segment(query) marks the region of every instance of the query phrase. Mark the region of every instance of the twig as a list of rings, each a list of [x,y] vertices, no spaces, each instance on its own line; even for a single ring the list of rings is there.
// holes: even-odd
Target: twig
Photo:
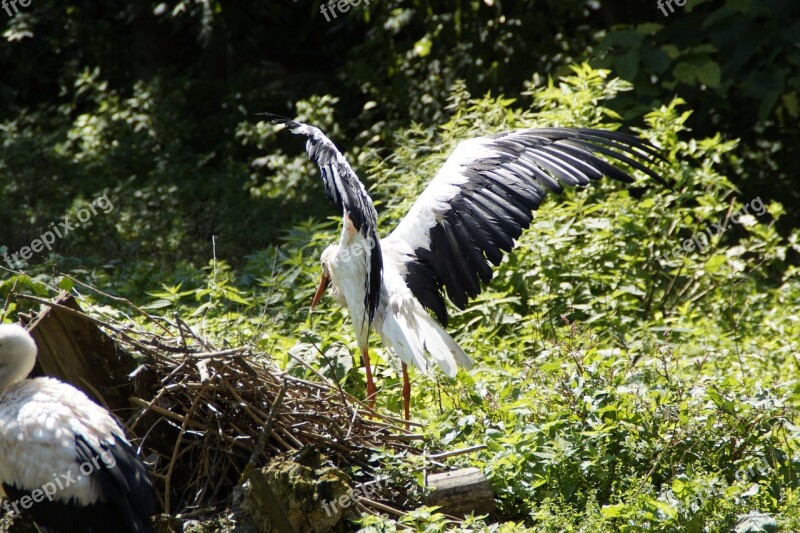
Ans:
[[[474,446],[435,454],[428,455],[427,458],[433,460],[439,460],[447,458],[471,453],[482,450],[487,449],[487,445],[478,445]]]
[[[261,454],[262,454],[267,440],[272,431],[273,420],[288,388],[289,387],[285,379],[272,405],[256,445],[245,469],[246,473],[254,468]]]
[[[396,516],[401,517],[405,516],[406,512],[394,508],[379,502],[374,501],[364,497],[360,497],[359,500],[363,505],[367,506],[392,514]]]
[[[200,396],[196,396],[183,423],[175,445],[173,449],[173,453],[167,472],[165,479],[165,492],[164,497],[165,501],[164,510],[165,514],[170,515],[170,489],[171,481],[177,459],[178,453],[183,436],[185,434],[187,425],[201,397]]]
[[[64,277],[85,288],[113,301],[125,304],[163,329],[165,333],[169,334],[170,332],[168,328],[164,326],[161,322],[125,298],[112,295],[105,292],[95,287],[89,285],[67,274],[63,274]],[[174,327],[166,318],[162,317],[162,320]]]
[[[182,354],[186,357],[197,358],[217,358],[238,355],[242,353],[247,351],[248,349],[244,347],[235,348],[219,351],[208,352],[194,353],[186,353]]]

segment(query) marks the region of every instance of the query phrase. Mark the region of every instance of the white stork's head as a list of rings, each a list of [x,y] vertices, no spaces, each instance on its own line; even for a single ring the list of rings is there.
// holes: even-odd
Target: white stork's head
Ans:
[[[25,328],[17,324],[0,325],[0,392],[4,391],[13,384],[26,378],[35,365],[37,349],[35,342]]]
[[[331,294],[340,305],[346,306],[346,302],[342,293],[337,285],[338,278],[337,274],[339,258],[340,244],[332,244],[325,249],[321,255],[320,259],[322,272],[320,282],[311,304],[312,309],[316,306],[329,284],[331,285]]]
[[[320,259],[323,275],[330,277],[331,268],[332,264],[337,256],[340,248],[340,244],[330,244],[322,253]]]

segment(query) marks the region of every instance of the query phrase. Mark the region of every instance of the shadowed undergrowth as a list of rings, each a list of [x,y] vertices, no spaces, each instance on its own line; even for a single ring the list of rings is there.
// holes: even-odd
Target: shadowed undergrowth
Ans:
[[[780,204],[741,197],[719,167],[736,159],[736,141],[717,137],[694,140],[684,126],[691,110],[678,100],[646,115],[639,133],[665,152],[668,160],[659,170],[674,186],[671,191],[644,177],[630,187],[604,182],[546,200],[514,251],[495,272],[493,283],[464,311],[453,310],[449,330],[476,362],[476,368],[453,379],[413,374],[412,416],[426,426],[427,445],[442,449],[484,443],[488,448],[476,456],[453,458],[452,464],[482,467],[497,492],[501,515],[488,519],[470,519],[459,525],[466,530],[607,531],[651,529],[660,531],[745,530],[752,523],[792,530],[800,528],[798,430],[794,424],[800,399],[797,385],[800,287],[797,270],[786,258],[798,249],[796,231],[784,240],[773,227],[785,210]],[[73,276],[135,301],[150,313],[188,317],[193,328],[224,346],[253,344],[298,378],[314,379],[313,372],[292,362],[299,358],[352,394],[364,397],[364,382],[347,316],[326,299],[310,324],[307,308],[319,273],[319,253],[338,236],[338,220],[309,220],[287,230],[280,245],[256,251],[235,268],[222,258],[212,258],[204,268],[185,262],[168,271],[157,271],[144,260],[70,272]],[[631,86],[602,72],[579,65],[571,76],[545,85],[529,84],[527,101],[471,96],[460,83],[451,90],[448,121],[435,127],[418,125],[396,133],[395,152],[387,156],[367,147],[355,159],[378,205],[384,233],[396,223],[457,142],[468,137],[521,127],[568,126],[617,128],[620,118],[602,104]],[[3,274],[0,292],[5,297],[12,288],[45,295],[57,287],[78,292],[79,288],[52,270],[32,269],[25,274]],[[400,414],[400,379],[381,347],[376,347],[379,410]],[[427,532],[457,525],[434,510],[409,501],[412,512],[401,520]],[[367,531],[393,531],[399,526],[392,519],[369,516],[359,522]],[[387,451],[384,459],[400,473],[415,469]],[[88,297],[110,313],[120,313],[114,302],[96,295]],[[241,135],[272,135],[271,126],[261,123]],[[5,307],[9,317],[27,309],[22,300]],[[321,198],[316,171],[302,170]],[[320,99],[315,112],[323,114],[330,100]]]

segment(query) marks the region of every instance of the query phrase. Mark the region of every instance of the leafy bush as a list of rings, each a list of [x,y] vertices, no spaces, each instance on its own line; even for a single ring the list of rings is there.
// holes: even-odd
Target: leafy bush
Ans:
[[[668,155],[659,170],[674,186],[671,190],[645,178],[630,187],[605,181],[546,200],[514,252],[496,269],[494,282],[463,312],[453,310],[449,331],[476,361],[475,369],[450,380],[435,372],[429,377],[413,374],[412,415],[425,423],[428,445],[437,449],[484,443],[488,448],[476,456],[453,459],[452,464],[481,466],[498,494],[502,524],[475,517],[458,526],[466,530],[511,531],[725,530],[774,521],[783,529],[795,529],[800,521],[797,426],[793,423],[800,403],[797,381],[799,271],[786,258],[799,247],[797,231],[784,240],[774,229],[783,206],[740,196],[721,169],[737,148],[736,142],[719,137],[690,139],[684,126],[691,110],[677,99],[648,113],[640,133]],[[302,359],[353,393],[364,396],[364,375],[353,359],[355,342],[345,313],[326,300],[310,322],[307,308],[319,273],[318,258],[325,246],[337,238],[339,221],[335,218],[298,223],[283,236],[283,244],[250,255],[239,269],[217,259],[201,270],[185,264],[174,272],[158,272],[143,264],[85,272],[94,284],[143,302],[150,312],[191,315],[194,327],[235,344],[253,342],[296,374],[307,375]],[[557,82],[527,84],[525,105],[504,97],[471,97],[464,84],[455,84],[448,100],[449,119],[439,126],[418,124],[396,133],[396,150],[386,158],[370,146],[357,155],[380,211],[382,229],[392,228],[459,140],[512,128],[544,126],[619,127],[620,116],[604,105],[631,88],[630,84],[582,64]],[[401,413],[400,380],[383,347],[375,347],[379,408]],[[426,532],[457,526],[436,510],[420,507],[402,521]],[[267,124],[240,127],[240,137],[267,150],[275,132]],[[365,531],[395,531],[400,525],[388,518],[365,517],[359,522]],[[0,296],[6,296],[14,283],[42,293],[38,280],[20,277],[0,284]],[[312,168],[290,165],[280,180],[294,180]],[[716,225],[727,228],[704,241],[693,239]],[[60,278],[40,277],[54,291]]]
[[[665,16],[656,8],[645,21],[614,26],[604,33],[594,53],[598,59],[594,64],[599,67],[613,68],[615,73],[636,85],[636,92],[621,99],[614,106],[632,115],[669,100],[676,94],[693,103],[695,116],[689,123],[696,134],[712,136],[717,130],[742,139],[736,160],[723,167],[737,174],[732,180],[750,195],[762,194],[766,198],[780,198],[787,204],[795,204],[800,198],[792,171],[800,160],[797,123],[800,116],[800,52],[797,47],[800,34],[800,6],[790,0],[751,1],[747,0],[726,0],[722,2],[688,1],[684,7],[671,6],[675,11]],[[782,228],[796,227],[797,219],[793,214]]]
[[[739,198],[733,185],[718,169],[737,145],[721,138],[685,139],[683,102],[677,100],[648,114],[643,134],[670,155],[661,172],[674,183],[674,191],[644,180],[629,188],[607,182],[548,201],[538,210],[532,229],[521,236],[517,251],[501,264],[490,287],[465,312],[456,312],[451,327],[460,343],[477,358],[477,369],[452,383],[437,377],[437,388],[415,387],[413,400],[418,414],[435,418],[428,435],[440,447],[485,443],[489,448],[479,459],[499,494],[506,517],[527,522],[538,530],[718,530],[731,528],[752,510],[772,514],[785,524],[797,520],[792,495],[798,484],[794,412],[798,403],[794,379],[799,326],[794,312],[800,293],[796,268],[786,264],[787,252],[797,248],[797,233],[783,241],[773,227],[783,207]],[[458,85],[449,98],[452,118],[436,131],[418,126],[399,134],[397,151],[385,162],[377,159],[371,164],[374,196],[383,201],[382,224],[391,228],[458,140],[511,128],[552,125],[616,128],[617,115],[601,105],[631,85],[584,66],[557,84],[528,86],[534,102],[527,110],[504,98],[472,98]],[[382,401],[397,410],[397,379],[383,375]],[[684,243],[715,224],[728,229],[690,247]]]

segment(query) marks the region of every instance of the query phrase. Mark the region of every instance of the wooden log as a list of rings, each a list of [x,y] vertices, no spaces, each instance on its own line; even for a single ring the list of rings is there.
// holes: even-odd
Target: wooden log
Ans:
[[[54,377],[71,384],[84,392],[101,405],[107,406],[113,411],[128,410],[132,408],[128,398],[133,395],[134,390],[128,375],[137,364],[131,355],[117,347],[114,341],[92,321],[82,314],[80,307],[71,295],[62,292],[53,302],[67,309],[55,306],[45,307],[29,322],[28,327],[38,347],[37,363],[31,376],[44,375]]]
[[[425,500],[425,504],[439,506],[441,512],[454,516],[465,516],[471,513],[477,515],[494,513],[495,508],[493,491],[488,481],[480,470],[476,468],[466,468],[453,471],[428,475],[427,481],[430,491]]]

